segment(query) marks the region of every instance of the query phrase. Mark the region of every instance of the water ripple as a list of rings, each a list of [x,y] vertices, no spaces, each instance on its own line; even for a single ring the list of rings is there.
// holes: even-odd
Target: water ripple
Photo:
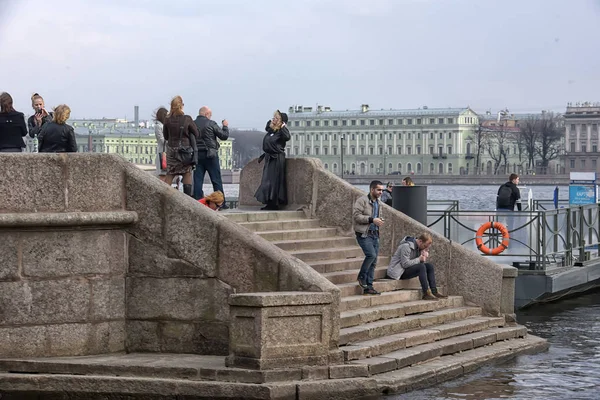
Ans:
[[[428,400],[432,399],[447,400],[465,399],[470,400],[490,400],[501,399],[524,400],[595,400],[600,398],[600,291],[575,298],[530,309],[519,313],[519,322],[526,325],[531,333],[548,339],[551,346],[548,352],[532,355],[525,355],[503,365],[487,367],[465,377],[424,390],[403,395],[386,397],[387,400]]]

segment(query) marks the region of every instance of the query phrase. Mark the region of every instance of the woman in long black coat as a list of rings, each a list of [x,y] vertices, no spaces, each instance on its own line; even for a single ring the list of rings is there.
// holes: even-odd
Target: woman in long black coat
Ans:
[[[286,165],[285,150],[286,142],[290,140],[291,136],[289,131],[286,125],[288,120],[287,114],[282,113],[277,110],[271,120],[267,122],[266,129],[266,134],[263,139],[263,150],[264,154],[259,158],[259,162],[264,161],[263,173],[260,187],[258,189],[255,194],[255,198],[260,202],[264,204],[263,210],[277,210],[282,206],[287,204],[287,189],[285,177],[286,173]]]

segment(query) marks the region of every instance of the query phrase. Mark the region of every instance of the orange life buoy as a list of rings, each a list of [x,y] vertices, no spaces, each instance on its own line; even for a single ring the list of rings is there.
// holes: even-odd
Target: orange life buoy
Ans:
[[[501,253],[508,248],[510,236],[508,230],[505,226],[498,222],[487,222],[482,225],[476,233],[476,237],[475,241],[478,249],[484,254],[497,255]],[[490,229],[495,229],[499,230],[502,235],[502,241],[500,245],[496,248],[490,249],[483,244],[483,236],[485,232]]]

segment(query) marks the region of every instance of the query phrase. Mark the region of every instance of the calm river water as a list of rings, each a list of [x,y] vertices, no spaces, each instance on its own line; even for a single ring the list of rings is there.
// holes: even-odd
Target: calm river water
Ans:
[[[451,186],[443,185],[441,186],[428,186],[428,199],[433,200],[459,200],[461,210],[493,210],[495,207],[495,200],[498,189],[498,185],[462,186]],[[531,186],[522,192],[528,192],[530,188],[533,193],[533,198],[541,200],[552,199],[555,186]],[[239,185],[235,184],[228,184],[224,186],[226,197],[238,197],[239,191]],[[562,199],[568,199],[568,186],[559,187],[559,197]],[[211,193],[213,188],[209,185],[204,185],[203,189],[205,193]],[[357,187],[364,191],[368,191],[368,185],[358,185]],[[522,193],[522,198],[527,199],[527,193]]]
[[[432,399],[449,400],[463,399],[470,400],[484,400],[502,399],[527,400],[600,399],[600,291],[582,296],[536,307],[518,313],[519,323],[526,325],[531,333],[548,339],[551,345],[549,352],[528,356],[524,356],[503,365],[487,367],[465,377],[435,386],[429,389],[398,396],[387,396],[385,400],[428,400]],[[493,210],[498,186],[483,185],[479,186],[428,186],[428,200],[459,200],[461,210]],[[534,199],[552,199],[554,186],[531,186]],[[238,185],[225,185],[226,196],[238,197]],[[560,187],[559,198],[568,199],[568,187]],[[210,192],[212,188],[205,185],[205,191]],[[368,186],[359,186],[362,190],[366,190]]]
[[[386,396],[385,400],[454,400],[458,399],[475,400],[509,399],[520,400],[559,400],[570,399],[583,400],[600,399],[600,291],[534,308],[518,313],[518,321],[526,326],[532,334],[545,338],[550,342],[551,346],[548,352],[529,356],[522,356],[511,362],[496,366],[486,367],[473,374],[428,389],[397,396]]]

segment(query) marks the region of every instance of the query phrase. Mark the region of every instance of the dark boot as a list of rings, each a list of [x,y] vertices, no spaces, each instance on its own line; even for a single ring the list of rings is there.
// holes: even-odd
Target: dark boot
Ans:
[[[192,185],[190,184],[184,184],[183,186],[183,190],[185,194],[191,197],[193,197]]]
[[[437,288],[432,288],[431,291],[433,295],[434,296],[438,298],[443,299],[447,298],[449,297],[438,292]]]
[[[428,289],[423,295],[422,299],[425,300],[438,300],[438,298],[433,295],[431,291],[431,290]]]

